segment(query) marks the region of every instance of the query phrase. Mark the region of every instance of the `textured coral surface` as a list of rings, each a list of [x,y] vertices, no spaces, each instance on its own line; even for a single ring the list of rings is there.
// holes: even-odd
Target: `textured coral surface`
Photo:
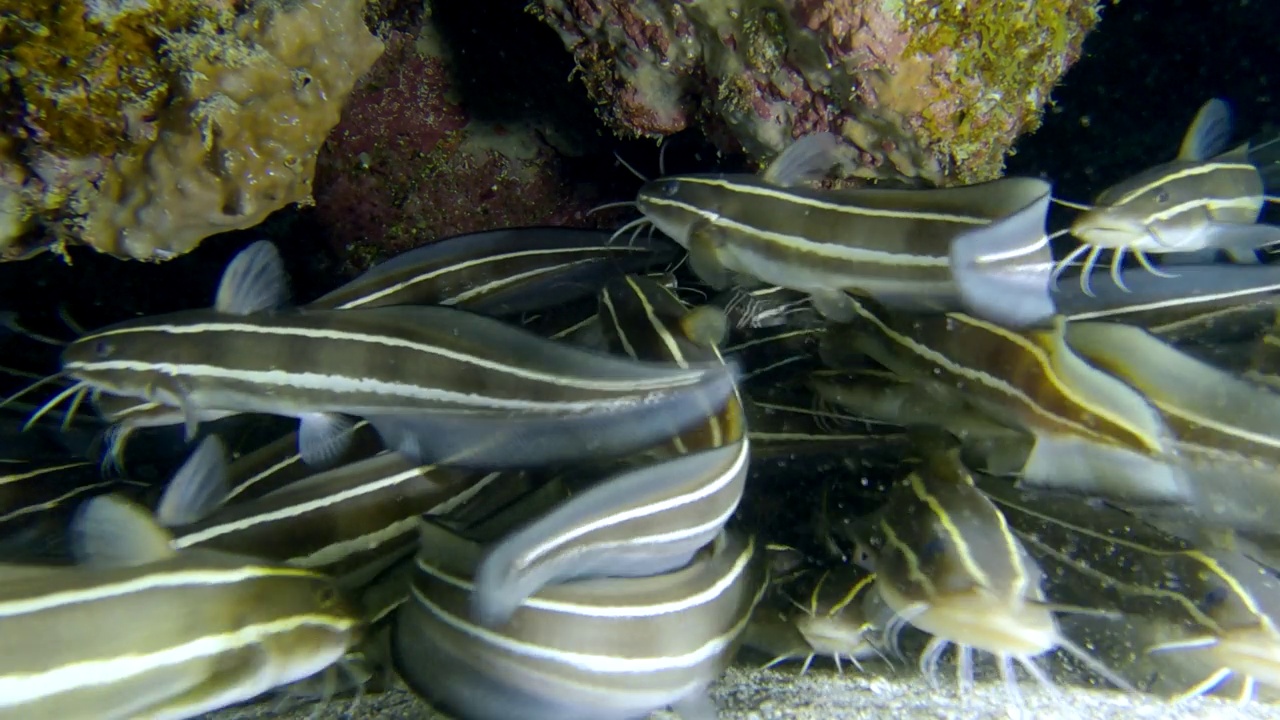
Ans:
[[[156,260],[186,253],[211,233],[254,226],[288,203],[310,203],[316,153],[334,124],[354,83],[382,52],[382,43],[369,33],[360,14],[365,0],[0,0],[0,76],[7,111],[0,129],[0,253],[7,258],[20,257],[43,246],[82,243],[118,256]]]
[[[1038,126],[1040,110],[1059,77],[1079,55],[1084,34],[1098,21],[1095,0],[654,0],[534,0],[532,9],[556,30],[575,55],[585,84],[608,121],[620,131],[657,137],[699,124],[726,149],[742,148],[759,160],[772,156],[795,138],[814,131],[832,130],[851,142],[850,174],[861,177],[918,180],[934,183],[983,180],[998,176],[1014,138]]]
[[[214,2],[171,0],[164,2],[56,2],[52,0],[1,0],[0,5],[0,47],[7,48],[3,76],[8,86],[5,95],[11,109],[22,108],[17,118],[23,135],[72,155],[110,154],[135,147],[145,140],[145,127],[163,108],[174,88],[174,68],[158,51],[168,35],[202,27],[216,33],[230,28],[235,16],[233,0]]]
[[[450,80],[439,44],[428,24],[417,36],[395,30],[388,36],[388,53],[353,97],[349,111],[328,142],[320,162],[315,215],[354,268],[436,238],[510,224],[559,223],[583,209],[574,206],[568,190],[557,182],[555,152],[527,127],[475,122],[449,92]]]
[[[527,15],[518,4],[501,0],[483,0],[467,6],[444,0],[426,3],[426,16],[405,18],[404,12],[384,11],[381,17],[395,24],[383,30],[388,49],[352,94],[341,122],[332,132],[319,157],[315,189],[316,204],[306,214],[348,271],[358,270],[382,258],[442,237],[505,226],[547,224],[590,225],[605,216],[585,215],[592,205],[628,196],[611,194],[604,182],[613,169],[613,159],[604,148],[598,123],[577,84],[565,81],[571,65],[552,32]]]

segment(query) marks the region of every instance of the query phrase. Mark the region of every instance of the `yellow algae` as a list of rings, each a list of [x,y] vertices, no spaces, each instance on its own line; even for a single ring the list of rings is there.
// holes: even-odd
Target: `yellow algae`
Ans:
[[[0,0],[0,41],[7,78],[4,94],[9,107],[22,108],[25,128],[35,140],[68,155],[112,154],[136,145],[143,126],[159,112],[169,98],[174,68],[166,67],[166,59],[159,51],[166,37],[204,23],[217,29],[227,27],[234,17],[229,5],[193,0]]]
[[[942,97],[921,111],[927,142],[956,161],[958,175],[964,180],[990,179],[1001,174],[1004,150],[991,147],[992,136],[1014,136],[1037,129],[1043,104],[1069,63],[1077,57],[1084,35],[1100,21],[1096,0],[892,0],[891,4],[911,37],[904,55],[944,59],[947,88],[933,88],[952,97]]]
[[[285,205],[310,203],[316,156],[355,84],[382,52],[382,43],[368,32],[361,17],[365,0],[0,0],[0,86],[8,116],[3,134],[10,160],[0,198],[5,201],[0,226],[0,259],[20,259],[41,248],[81,243],[115,256],[161,261],[188,252],[206,237],[224,231],[251,227]]]

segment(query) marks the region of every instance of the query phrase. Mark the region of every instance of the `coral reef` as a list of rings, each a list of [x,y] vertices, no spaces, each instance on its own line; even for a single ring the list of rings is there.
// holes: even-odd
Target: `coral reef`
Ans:
[[[358,271],[383,258],[440,238],[502,226],[548,224],[586,225],[600,218],[584,216],[592,205],[619,197],[601,194],[599,167],[576,173],[575,167],[596,159],[611,167],[612,158],[594,148],[600,126],[577,85],[563,82],[570,66],[553,34],[513,5],[507,18],[500,2],[454,7],[446,0],[426,3],[426,15],[405,24],[394,11],[381,19],[394,25],[385,32],[387,50],[353,92],[341,123],[334,129],[319,156],[315,187],[316,205],[305,213],[347,272]],[[524,69],[510,66],[509,57],[547,58]],[[503,18],[476,29],[472,15]],[[511,23],[510,32],[491,25]]]
[[[797,137],[816,131],[834,131],[850,142],[849,176],[935,183],[968,182],[998,177],[1014,138],[1037,127],[1041,109],[1062,73],[1079,57],[1084,36],[1099,20],[1094,0],[723,0],[535,0],[530,8],[555,29],[574,54],[583,79],[606,121],[619,131],[646,136],[664,136],[698,124],[726,150],[741,148],[758,161],[769,158]]]
[[[6,111],[0,127],[0,258],[13,259],[43,248],[82,243],[112,255],[158,261],[187,252],[212,233],[255,226],[270,213],[291,203],[310,203],[316,153],[334,125],[355,82],[383,52],[382,43],[367,31],[362,16],[364,0],[0,0],[0,87]]]

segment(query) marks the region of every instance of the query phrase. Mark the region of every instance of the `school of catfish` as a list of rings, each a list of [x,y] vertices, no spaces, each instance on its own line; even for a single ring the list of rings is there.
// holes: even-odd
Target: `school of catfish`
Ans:
[[[718,717],[709,688],[731,663],[831,662],[871,673],[923,673],[942,692],[977,682],[998,681],[1014,706],[1024,683],[1082,685],[1176,701],[1213,694],[1266,703],[1280,688],[1280,418],[1280,266],[1267,261],[1280,233],[1264,216],[1280,177],[1280,141],[1266,135],[1232,145],[1229,106],[1212,99],[1197,113],[1174,160],[1142,170],[1083,205],[1053,197],[1049,181],[1021,176],[947,189],[824,189],[840,141],[823,133],[800,138],[759,175],[670,175],[646,182],[634,203],[642,218],[615,232],[546,227],[501,229],[448,239],[396,256],[310,303],[295,304],[278,250],[266,240],[249,245],[227,265],[210,308],[143,317],[83,332],[54,348],[56,367],[30,367],[53,340],[24,330],[18,307],[0,337],[8,393],[0,421],[0,718],[187,718],[246,702],[301,704],[384,691],[398,683],[460,720],[630,720],[668,707],[687,720]],[[1062,231],[1048,227],[1053,202],[1078,212]],[[1091,277],[1107,252],[1107,278]]]

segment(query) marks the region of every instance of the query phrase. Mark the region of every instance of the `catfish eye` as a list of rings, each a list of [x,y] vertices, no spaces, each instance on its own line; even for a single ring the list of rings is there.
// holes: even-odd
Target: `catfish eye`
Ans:
[[[1164,204],[1168,203],[1170,199],[1170,195],[1167,189],[1161,189],[1157,194],[1155,198],[1156,202],[1160,204]]]
[[[93,346],[93,352],[96,357],[100,359],[104,359],[110,357],[115,351],[114,345],[105,340],[97,340]]]
[[[851,559],[854,564],[868,571],[875,572],[876,556],[872,548],[863,542],[859,542],[854,545]]]
[[[933,538],[926,543],[921,549],[920,556],[922,560],[929,560],[942,553],[945,549],[945,544],[941,538]]]
[[[675,181],[668,181],[661,184],[660,191],[661,195],[669,198],[673,197],[677,194],[679,187],[679,183]]]
[[[865,548],[859,548],[856,557],[855,562],[864,567],[872,566],[874,562],[874,558],[870,550],[864,547]]]
[[[321,586],[316,593],[316,600],[319,606],[326,609],[331,609],[340,605],[341,601],[341,596],[339,592],[336,588],[325,586]]]

